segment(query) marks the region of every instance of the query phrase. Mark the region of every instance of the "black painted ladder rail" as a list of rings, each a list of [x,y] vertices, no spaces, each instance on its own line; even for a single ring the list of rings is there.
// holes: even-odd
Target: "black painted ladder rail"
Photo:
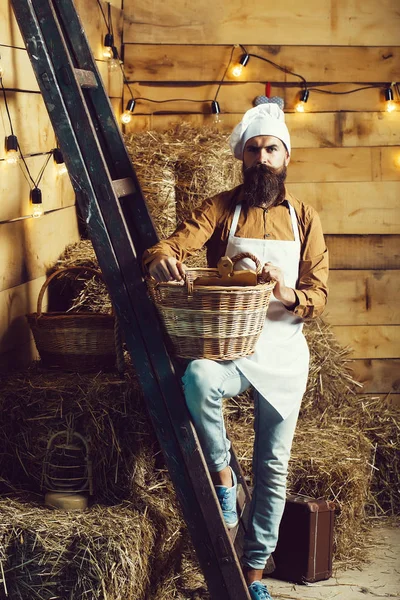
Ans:
[[[145,399],[158,438],[202,569],[213,600],[249,600],[249,595],[232,541],[234,534],[228,534],[194,429],[187,412],[181,385],[165,347],[162,333],[155,310],[148,297],[140,262],[143,251],[158,240],[133,167],[77,12],[72,0],[10,0],[14,11],[79,204],[129,350]],[[249,500],[247,487],[239,472],[242,496]]]

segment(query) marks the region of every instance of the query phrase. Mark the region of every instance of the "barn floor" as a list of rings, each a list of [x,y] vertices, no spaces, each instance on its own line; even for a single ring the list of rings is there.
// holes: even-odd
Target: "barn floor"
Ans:
[[[274,600],[373,600],[377,598],[390,598],[400,600],[400,527],[377,527],[372,533],[374,544],[376,544],[376,551],[371,552],[370,562],[365,564],[360,570],[350,570],[335,572],[333,577],[326,581],[306,585],[300,585],[276,580],[271,577],[264,580]]]

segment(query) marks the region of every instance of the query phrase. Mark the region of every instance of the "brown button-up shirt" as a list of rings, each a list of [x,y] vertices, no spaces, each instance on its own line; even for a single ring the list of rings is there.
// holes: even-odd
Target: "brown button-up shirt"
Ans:
[[[328,290],[327,286],[328,272],[328,254],[319,217],[314,208],[301,202],[287,191],[285,201],[268,209],[253,207],[241,211],[235,236],[247,238],[277,240],[294,240],[288,203],[292,204],[297,217],[301,247],[298,282],[295,291],[297,302],[293,312],[302,318],[312,318],[321,314],[326,304]],[[217,195],[204,201],[202,205],[193,211],[187,220],[181,223],[173,234],[165,240],[161,241],[144,253],[143,259],[144,265],[148,264],[158,255],[173,256],[182,262],[205,245],[207,249],[207,259],[209,267],[216,267],[218,260],[225,255],[229,233],[236,204],[240,202],[242,193],[241,185],[231,190]]]

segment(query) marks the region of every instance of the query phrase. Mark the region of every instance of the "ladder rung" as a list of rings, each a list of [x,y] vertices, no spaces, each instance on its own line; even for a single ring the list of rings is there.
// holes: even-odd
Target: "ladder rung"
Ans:
[[[97,88],[98,86],[96,79],[95,74],[91,71],[75,68],[75,72],[77,80],[79,84],[83,88]]]
[[[118,198],[126,196],[136,192],[136,189],[132,178],[128,177],[127,178],[117,179],[112,182],[114,190]]]

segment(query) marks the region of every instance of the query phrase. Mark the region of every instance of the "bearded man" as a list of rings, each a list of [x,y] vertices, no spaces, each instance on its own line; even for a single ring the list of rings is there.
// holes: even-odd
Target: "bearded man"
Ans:
[[[291,150],[290,137],[281,109],[276,104],[264,104],[248,110],[231,135],[230,145],[235,157],[243,162],[243,185],[207,200],[166,240],[160,242],[145,253],[144,262],[150,274],[159,282],[181,280],[184,276],[186,258],[205,245],[209,267],[215,267],[222,256],[248,252],[257,256],[263,266],[263,276],[276,282],[265,324],[253,355],[231,361],[193,360],[188,364],[183,379],[185,398],[199,438],[227,527],[237,526],[236,497],[237,478],[230,466],[230,444],[226,434],[222,412],[222,398],[237,396],[253,385],[255,441],[253,459],[254,486],[242,561],[244,574],[252,600],[270,600],[271,596],[261,580],[267,560],[276,547],[279,527],[285,504],[288,463],[298,415],[308,376],[309,352],[302,330],[304,318],[314,318],[322,313],[327,297],[328,255],[319,218],[315,210],[295,198],[285,187],[286,169],[289,163]],[[254,268],[254,264],[245,259],[236,264],[236,268]]]

